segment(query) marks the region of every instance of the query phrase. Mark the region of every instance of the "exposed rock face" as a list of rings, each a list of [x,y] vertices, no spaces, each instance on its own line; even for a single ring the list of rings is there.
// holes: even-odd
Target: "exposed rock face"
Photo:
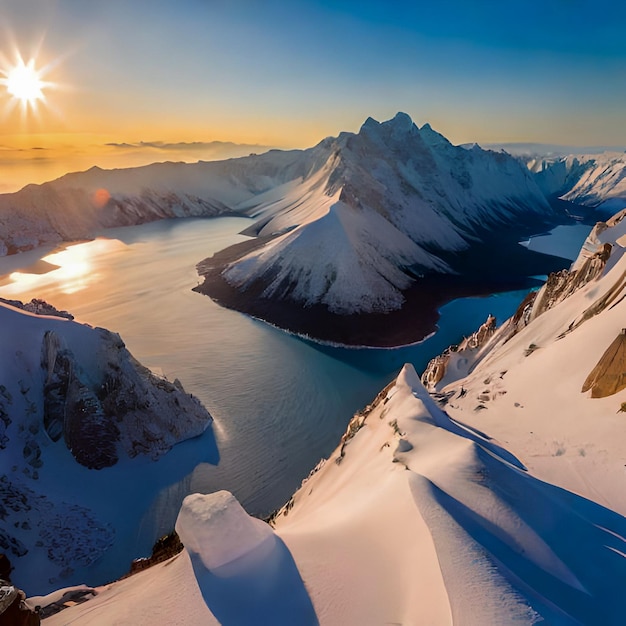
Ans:
[[[36,626],[40,624],[40,618],[38,614],[29,608],[25,602],[25,594],[19,589],[12,585],[7,580],[0,580],[0,626]]]
[[[73,320],[74,316],[67,311],[57,309],[52,305],[41,299],[34,298],[29,303],[24,303],[18,300],[11,300],[3,298],[0,298],[0,302],[11,305],[12,306],[39,315],[48,315]]]
[[[595,251],[582,260],[577,269],[560,271],[550,274],[544,286],[537,292],[530,292],[520,304],[515,314],[498,329],[495,341],[499,344],[506,343],[532,321],[567,298],[585,285],[601,276],[612,251],[612,244],[598,242]],[[459,345],[449,347],[440,355],[431,360],[422,375],[421,381],[430,392],[435,391],[453,364],[457,370],[455,378],[467,375],[483,356],[480,350],[496,333],[495,319],[490,316],[486,323]],[[601,299],[584,312],[580,319],[575,321],[564,333],[570,332],[584,321],[612,304],[626,282],[626,276]]]
[[[180,441],[203,434],[212,418],[196,399],[185,394],[180,383],[159,378],[133,358],[118,335],[56,316],[37,316],[0,302],[0,343],[3,348],[0,387],[0,550],[15,562],[14,582],[30,593],[48,593],[62,583],[74,584],[87,580],[104,582],[123,572],[115,567],[119,552],[135,555],[155,539],[159,530],[141,526],[147,508],[165,486],[177,481],[192,470],[198,461],[180,457],[176,463],[131,462],[129,458],[141,455],[155,461]]]
[[[624,329],[614,340],[593,369],[588,376],[583,385],[581,391],[586,392],[591,390],[591,398],[602,398],[617,393],[626,387],[626,329]]]
[[[127,577],[162,562],[181,552],[184,547],[180,540],[176,531],[172,532],[158,539],[153,546],[151,556],[149,557],[134,559],[131,564],[130,570]]]
[[[450,364],[451,360],[459,361],[465,359],[474,354],[489,341],[496,331],[496,318],[490,314],[486,321],[473,333],[459,344],[449,347],[440,355],[431,359],[422,375],[421,380],[425,387],[431,391],[442,381]]]
[[[179,381],[172,383],[156,376],[132,357],[119,336],[102,329],[94,329],[100,336],[98,360],[101,366],[96,377],[85,371],[57,333],[48,330],[44,335],[41,363],[45,375],[43,424],[53,442],[63,436],[68,447],[77,461],[88,468],[97,469],[114,465],[122,454],[132,457],[143,453],[155,459],[165,453],[178,441],[201,434],[212,419],[199,401],[185,394]]]
[[[531,320],[544,313],[591,281],[599,277],[602,273],[611,254],[612,247],[611,243],[602,243],[594,253],[583,261],[579,267],[570,271],[564,270],[550,274],[546,283],[539,292],[534,304],[531,316]]]

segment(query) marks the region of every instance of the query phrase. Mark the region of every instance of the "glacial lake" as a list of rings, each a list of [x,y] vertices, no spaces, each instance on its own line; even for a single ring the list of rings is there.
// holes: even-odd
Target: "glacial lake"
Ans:
[[[501,322],[513,313],[526,292],[508,292],[480,298],[462,298],[442,307],[438,332],[419,344],[396,349],[350,349],[322,346],[288,334],[239,313],[222,308],[207,297],[190,291],[199,281],[194,265],[225,246],[245,239],[237,233],[251,223],[246,218],[168,220],[135,227],[108,229],[93,241],[71,245],[54,253],[40,249],[0,259],[0,296],[27,301],[36,296],[73,313],[77,320],[119,332],[131,352],[145,365],[173,380],[178,377],[187,391],[200,398],[216,420],[203,436],[179,445],[159,463],[179,464],[203,456],[203,450],[219,450],[219,462],[200,462],[182,479],[163,491],[144,518],[160,532],[171,531],[180,502],[186,493],[227,489],[233,492],[250,512],[263,515],[282,505],[321,458],[331,454],[353,414],[370,402],[406,362],[412,362],[420,373],[430,358],[475,330],[491,312]],[[531,248],[552,251],[554,243],[559,255],[575,259],[590,226],[559,226],[553,235],[531,239]]]

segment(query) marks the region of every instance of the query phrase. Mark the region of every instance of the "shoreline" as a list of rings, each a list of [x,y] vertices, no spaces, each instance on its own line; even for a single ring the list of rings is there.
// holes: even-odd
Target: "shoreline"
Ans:
[[[417,279],[411,287],[403,293],[405,301],[400,309],[384,313],[341,315],[329,312],[326,306],[319,304],[306,307],[297,302],[285,300],[270,300],[260,297],[265,285],[261,282],[254,283],[246,292],[242,292],[228,283],[222,276],[223,269],[232,261],[265,244],[271,238],[255,238],[231,246],[198,263],[197,270],[203,281],[192,290],[208,296],[219,305],[242,313],[302,339],[323,345],[349,349],[396,349],[420,343],[437,331],[441,307],[455,299],[467,297],[488,297],[492,294],[534,288],[544,283],[531,276],[545,274],[570,266],[570,260],[531,251],[511,241],[491,241],[478,251],[473,250],[471,260],[463,254],[456,256],[456,264],[470,267],[471,275],[432,275]]]

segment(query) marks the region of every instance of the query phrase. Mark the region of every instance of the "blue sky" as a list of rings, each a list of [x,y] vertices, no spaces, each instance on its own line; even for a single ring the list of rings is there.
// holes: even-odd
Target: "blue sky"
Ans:
[[[57,59],[47,78],[64,86],[47,92],[48,111],[43,106],[38,120],[5,118],[0,133],[49,133],[105,135],[114,141],[208,141],[214,139],[303,147],[342,130],[357,130],[367,115],[383,120],[403,109],[419,124],[428,122],[454,142],[535,141],[583,145],[626,145],[626,51],[621,30],[626,22],[626,9],[623,3],[581,0],[554,0],[518,2],[467,1],[409,2],[302,0],[0,0],[0,28],[9,33],[25,58],[43,41],[35,58],[40,65]],[[6,57],[11,55],[10,39],[4,37]]]

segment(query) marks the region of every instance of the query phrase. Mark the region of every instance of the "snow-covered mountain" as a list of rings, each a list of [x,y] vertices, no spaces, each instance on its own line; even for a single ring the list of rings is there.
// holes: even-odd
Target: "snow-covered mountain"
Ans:
[[[165,218],[225,215],[233,212],[239,203],[303,174],[307,167],[307,154],[302,151],[283,151],[273,150],[265,154],[213,162],[183,163],[157,163],[142,167],[108,170],[94,167],[87,171],[68,174],[56,180],[39,185],[29,185],[18,192],[0,195],[0,255],[32,248],[45,243],[75,240],[92,236],[97,230],[108,227],[138,224]]]
[[[383,125],[369,118],[358,134],[344,133],[307,150],[278,151],[221,161],[189,163],[157,163],[143,167],[109,170],[94,167],[87,171],[68,174],[47,184],[29,185],[17,193],[0,195],[0,252],[5,254],[33,247],[42,243],[85,238],[104,227],[134,224],[170,217],[221,215],[233,211],[259,218],[249,234],[265,235],[279,233],[322,220],[317,229],[341,239],[337,232],[346,231],[348,239],[361,230],[366,250],[350,253],[352,262],[362,262],[368,255],[383,259],[389,257],[391,245],[401,247],[391,265],[418,266],[428,270],[446,270],[446,265],[423,248],[454,249],[465,248],[478,228],[508,221],[522,210],[537,214],[547,210],[545,202],[531,180],[507,155],[454,147],[426,124],[420,131],[406,114],[400,114]],[[381,271],[383,281],[402,287],[406,280],[390,268]],[[320,285],[304,298],[319,299]],[[294,268],[286,273],[288,281],[301,270]],[[230,280],[241,281],[240,272],[232,271]],[[379,281],[370,271],[363,279]]]
[[[342,318],[351,313],[376,315],[404,309],[408,292],[422,276],[452,275],[466,270],[467,252],[506,228],[513,247],[516,231],[531,224],[537,231],[555,215],[526,167],[507,154],[453,146],[427,124],[419,129],[406,114],[400,113],[384,124],[368,118],[358,133],[342,133],[306,150],[279,151],[216,162],[160,163],[130,169],[104,170],[96,167],[40,185],[29,185],[17,193],[0,195],[0,254],[8,254],[45,244],[90,237],[105,227],[135,224],[171,217],[224,215],[234,213],[256,219],[244,232],[253,237],[247,246],[225,250],[223,255],[200,265],[206,283],[198,289],[224,305],[250,313],[285,328],[318,336],[320,314]],[[432,331],[437,308],[446,299],[439,293],[429,305],[428,320],[410,342]],[[304,309],[312,322],[303,329],[295,328],[288,321]],[[370,346],[376,343],[368,330],[360,340]],[[536,268],[530,275],[545,273],[546,268]],[[345,342],[355,342],[348,329]],[[512,268],[522,267],[523,263],[510,262]]]
[[[528,160],[535,159],[555,159],[575,154],[584,155],[599,154],[605,152],[624,152],[624,146],[603,146],[599,145],[585,146],[578,146],[558,144],[535,143],[529,142],[506,142],[504,143],[479,143],[482,148],[495,151],[504,151],[514,156]],[[466,143],[461,146],[469,150],[477,144],[475,143]]]
[[[186,625],[226,623],[224,616],[253,615],[258,622],[287,606],[276,590],[289,583],[298,594],[302,623],[339,624],[620,624],[626,609],[623,582],[626,577],[626,490],[624,428],[626,397],[624,316],[626,312],[626,211],[595,227],[573,267],[548,281],[543,289],[523,302],[517,313],[497,330],[491,319],[475,334],[428,369],[423,379],[434,393],[430,396],[411,365],[405,365],[399,376],[351,421],[341,443],[329,459],[321,462],[272,522],[275,532],[246,517],[227,494],[193,498],[180,513],[178,526],[187,548],[178,557],[100,590],[95,598],[49,619],[50,626],[75,621],[82,624],[114,623],[122,616],[139,625],[184,618]],[[312,620],[307,599],[316,613]]]
[[[512,157],[475,148],[469,151],[451,144],[427,124],[419,129],[406,114],[401,114],[382,124],[369,118],[357,134],[346,133],[325,140],[314,149],[313,168],[300,180],[285,188],[254,198],[243,206],[258,220],[246,233],[258,236],[264,243],[228,262],[221,277],[240,291],[250,291],[262,299],[294,301],[306,307],[319,303],[338,314],[386,312],[402,307],[404,293],[416,277],[428,273],[450,273],[455,271],[441,256],[441,252],[456,252],[467,248],[487,232],[519,222],[546,219],[552,212],[529,172]]]
[[[614,212],[626,206],[626,154],[622,152],[605,152],[601,154],[585,154],[571,155],[555,159],[536,159],[528,164],[536,174],[536,180],[546,195],[559,197],[570,202]]]
[[[185,394],[179,381],[170,382],[158,377],[135,360],[117,334],[75,322],[40,304],[17,308],[2,301],[0,305],[0,451],[0,552],[6,552],[15,566],[14,581],[26,591],[52,589],[63,581],[79,581],[86,576],[102,578],[123,573],[109,568],[108,553],[129,552],[137,541],[141,519],[157,492],[172,480],[155,462],[179,442],[203,434],[212,418],[197,400]],[[51,313],[45,316],[32,313],[33,308]],[[149,545],[156,537],[148,536],[140,542]]]

